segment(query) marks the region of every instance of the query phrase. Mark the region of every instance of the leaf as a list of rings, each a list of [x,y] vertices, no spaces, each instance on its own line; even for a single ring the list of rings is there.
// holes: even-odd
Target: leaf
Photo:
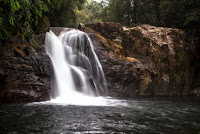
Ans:
[[[10,26],[14,26],[14,23],[13,16],[10,15],[9,18],[9,23],[12,25]]]
[[[51,4],[51,0],[47,0],[48,4]]]
[[[17,9],[21,8],[20,7],[20,5],[18,1],[15,2]]]

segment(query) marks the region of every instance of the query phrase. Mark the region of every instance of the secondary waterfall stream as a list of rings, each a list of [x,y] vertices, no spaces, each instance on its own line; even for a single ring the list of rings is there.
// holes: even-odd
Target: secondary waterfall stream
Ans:
[[[106,83],[102,67],[99,61],[97,56],[94,51],[93,45],[90,39],[87,34],[81,31],[73,29],[65,29],[57,36],[51,31],[46,33],[45,42],[47,52],[53,64],[54,74],[52,82],[52,88],[51,92],[52,98],[51,102],[60,103],[80,105],[106,105],[112,100],[112,104],[118,100],[108,99],[99,95],[103,95],[106,88]]]

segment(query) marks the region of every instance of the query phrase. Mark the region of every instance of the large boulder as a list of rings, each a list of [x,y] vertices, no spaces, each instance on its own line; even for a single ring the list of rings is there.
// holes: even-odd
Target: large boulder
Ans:
[[[84,25],[80,25],[80,29],[90,34],[92,38],[93,43],[95,47],[95,50],[98,55],[103,67],[108,85],[108,92],[114,94],[118,96],[150,96],[154,95],[167,96],[173,96],[194,95],[199,93],[198,86],[195,87],[195,77],[196,79],[195,68],[192,64],[194,59],[194,53],[193,49],[195,45],[193,41],[187,38],[188,36],[183,30],[177,29],[158,27],[147,25],[142,25],[132,28],[128,28],[120,24],[116,23],[105,22],[103,23],[90,24]]]
[[[40,101],[49,100],[50,98],[49,92],[50,86],[51,65],[51,61],[46,53],[44,44],[44,40],[45,34],[41,34],[37,36],[33,36],[33,38],[22,43],[20,38],[16,36],[11,38],[9,44],[2,46],[0,56],[0,102],[25,102]]]

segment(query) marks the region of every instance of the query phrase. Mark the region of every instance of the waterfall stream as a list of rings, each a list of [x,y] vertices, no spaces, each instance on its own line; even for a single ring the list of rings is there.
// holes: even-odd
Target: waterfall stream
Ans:
[[[51,31],[46,33],[45,42],[46,50],[51,60],[53,65],[54,72],[52,83],[52,87],[51,92],[52,98],[51,102],[60,103],[80,105],[107,105],[108,101],[108,98],[102,97],[106,88],[106,84],[104,74],[100,63],[97,56],[94,51],[93,45],[90,39],[87,34],[81,31],[73,29],[74,30],[66,29],[57,36]]]

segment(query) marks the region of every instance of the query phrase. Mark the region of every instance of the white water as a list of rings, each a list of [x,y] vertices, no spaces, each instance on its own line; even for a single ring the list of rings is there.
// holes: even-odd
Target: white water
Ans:
[[[126,104],[118,100],[109,97],[105,97],[99,96],[104,93],[104,89],[106,89],[106,84],[102,68],[97,56],[94,51],[92,43],[89,37],[85,33],[78,30],[67,30],[62,32],[58,37],[51,31],[46,33],[45,42],[47,52],[51,60],[53,65],[54,73],[52,87],[51,91],[52,97],[50,103],[64,104],[71,105],[96,105],[100,106],[115,105],[126,105]]]

